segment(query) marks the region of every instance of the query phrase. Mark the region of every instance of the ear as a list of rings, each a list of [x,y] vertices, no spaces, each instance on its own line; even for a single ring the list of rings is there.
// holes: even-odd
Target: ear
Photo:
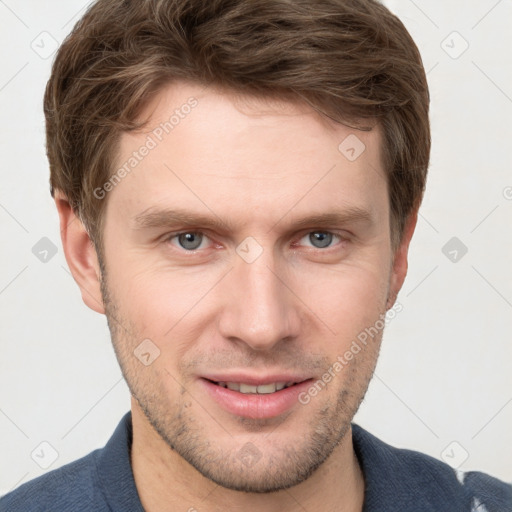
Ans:
[[[407,219],[400,244],[395,251],[391,275],[387,305],[386,309],[390,309],[394,304],[405,279],[408,267],[408,253],[409,245],[417,223],[418,208],[415,208]]]
[[[75,214],[67,199],[60,190],[56,190],[54,196],[57,209],[59,214],[61,238],[67,263],[74,279],[80,288],[83,301],[89,308],[99,313],[105,314],[100,285],[101,273],[96,250],[83,224]]]

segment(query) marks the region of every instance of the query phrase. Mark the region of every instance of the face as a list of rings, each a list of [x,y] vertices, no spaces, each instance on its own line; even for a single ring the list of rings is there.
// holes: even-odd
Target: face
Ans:
[[[256,492],[270,492],[298,484],[312,474],[340,444],[365,393],[377,360],[382,328],[355,351],[353,343],[369,327],[382,324],[390,296],[394,296],[393,254],[390,242],[388,191],[381,162],[379,129],[363,132],[327,122],[307,107],[289,103],[239,99],[212,89],[181,83],[162,90],[145,114],[152,115],[145,130],[122,135],[117,160],[120,180],[105,187],[109,190],[104,223],[104,274],[102,293],[116,353],[131,391],[146,419],[169,445],[203,475],[226,488]]]

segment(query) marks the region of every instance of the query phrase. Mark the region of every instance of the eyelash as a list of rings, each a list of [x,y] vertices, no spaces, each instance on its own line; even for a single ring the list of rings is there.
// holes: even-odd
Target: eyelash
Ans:
[[[305,237],[314,233],[321,233],[333,235],[333,242],[335,238],[338,242],[324,248],[320,248],[312,246],[306,246],[308,249],[315,250],[322,252],[326,252],[330,249],[337,246],[341,243],[346,242],[347,238],[338,233],[327,230],[316,229],[301,233],[295,240],[300,241]],[[201,231],[188,230],[169,234],[165,236],[165,241],[170,244],[175,246],[179,250],[186,253],[195,254],[206,249],[198,249],[188,250],[176,244],[177,245],[172,244],[172,240],[176,239],[180,236],[186,234],[197,234],[202,235],[214,243],[209,236],[205,232]],[[296,242],[293,242],[293,247],[296,248]]]

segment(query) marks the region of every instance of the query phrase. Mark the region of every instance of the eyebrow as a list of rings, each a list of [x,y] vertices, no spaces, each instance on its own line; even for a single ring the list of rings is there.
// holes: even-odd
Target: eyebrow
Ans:
[[[189,211],[183,209],[161,208],[150,208],[137,215],[134,219],[134,229],[139,230],[169,227],[178,224],[184,227],[208,228],[233,231],[236,226],[232,220],[223,220],[214,213],[208,215]],[[369,210],[356,206],[352,206],[340,211],[332,211],[321,213],[317,213],[287,222],[294,230],[309,227],[314,228],[329,225],[343,225],[357,223],[363,223],[372,224],[374,220],[373,216]],[[274,229],[277,225],[282,223],[287,213],[275,223],[270,230]]]
[[[137,215],[134,219],[134,225],[135,229],[139,230],[151,228],[158,228],[170,226],[178,224],[185,226],[196,226],[209,227],[219,229],[229,229],[235,227],[229,222],[225,222],[213,213],[211,216],[179,209],[164,209],[150,208]]]
[[[316,214],[293,220],[290,224],[292,224],[294,229],[299,229],[309,227],[319,227],[329,225],[342,225],[358,223],[364,223],[373,224],[373,217],[370,211],[366,209],[354,206],[353,206],[340,211],[332,211]],[[280,220],[276,225],[282,221]]]

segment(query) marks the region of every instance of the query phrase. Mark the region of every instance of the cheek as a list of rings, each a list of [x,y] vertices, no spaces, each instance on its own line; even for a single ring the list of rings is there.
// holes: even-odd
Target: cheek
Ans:
[[[140,262],[132,263],[125,262],[112,277],[111,281],[121,313],[134,327],[139,335],[160,342],[171,339],[185,324],[189,325],[192,317],[199,324],[195,311],[208,303],[207,297],[208,293],[219,279],[217,269],[208,272],[186,269],[161,268],[159,265],[141,266]],[[119,270],[124,267],[124,272]]]
[[[384,266],[376,265],[348,265],[337,268],[325,268],[309,274],[302,274],[297,286],[302,290],[302,295],[308,302],[331,318],[344,322],[352,319],[356,320],[365,317],[372,318],[375,313],[381,313],[385,306],[389,285],[389,273],[381,271]]]
[[[331,359],[343,353],[350,347],[352,342],[362,336],[381,319],[385,311],[389,282],[389,275],[381,270],[378,264],[374,266],[352,266],[334,271],[326,269],[307,278],[303,278],[301,287],[297,289],[297,294],[303,297],[313,313],[310,317],[310,346],[316,344],[315,350],[325,353],[329,353]],[[381,335],[370,338],[376,342],[376,349]],[[322,330],[325,335],[319,335],[318,329]]]

